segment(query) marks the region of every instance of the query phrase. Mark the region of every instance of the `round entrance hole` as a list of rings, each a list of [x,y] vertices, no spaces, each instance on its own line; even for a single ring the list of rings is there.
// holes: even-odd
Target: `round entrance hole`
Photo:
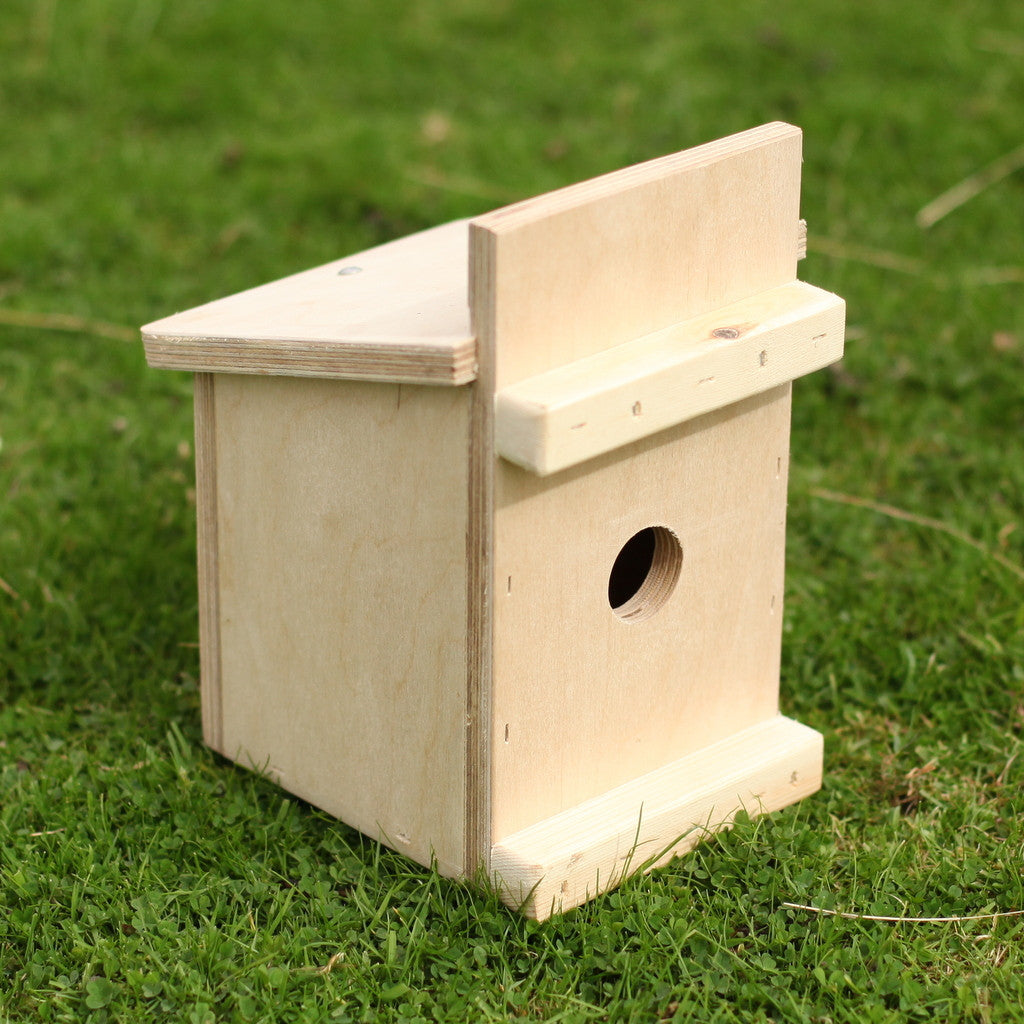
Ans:
[[[676,535],[666,527],[655,526],[643,529],[631,537],[619,552],[612,567],[608,583],[608,598],[611,608],[618,617],[629,622],[641,621],[655,614],[670,597],[679,579],[683,557],[682,547]]]

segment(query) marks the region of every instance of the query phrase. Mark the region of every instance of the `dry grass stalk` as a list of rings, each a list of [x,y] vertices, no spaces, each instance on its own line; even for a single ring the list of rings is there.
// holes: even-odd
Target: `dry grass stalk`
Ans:
[[[939,520],[919,515],[888,504],[877,502],[873,500],[814,487],[810,492],[812,496],[825,500],[868,509],[882,515],[944,533],[963,543],[968,545],[1020,578],[1024,581],[1024,568],[997,552],[992,551],[985,545],[968,534]]]
[[[121,325],[87,319],[65,314],[46,314],[20,310],[0,309],[0,325],[88,334],[113,340],[129,342],[136,342],[140,339],[138,331]]]
[[[787,902],[783,902],[781,906],[790,909],[799,910],[846,919],[893,923],[953,923],[996,919],[1024,915],[1024,910],[1017,910],[969,915],[949,916],[917,917],[873,915],[819,908],[812,906]]]
[[[928,203],[918,211],[915,219],[918,226],[924,229],[929,228],[949,214],[988,188],[1020,169],[1024,167],[1024,144],[1000,157],[987,166],[967,177]]]

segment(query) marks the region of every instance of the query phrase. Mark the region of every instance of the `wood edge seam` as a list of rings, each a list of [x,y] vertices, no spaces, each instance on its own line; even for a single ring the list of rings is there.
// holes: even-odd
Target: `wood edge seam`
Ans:
[[[332,347],[333,343],[279,342],[262,344],[235,339],[143,337],[147,363],[151,368],[199,373],[229,373],[355,380],[388,383],[409,383],[461,387],[477,378],[477,347],[475,338],[469,338],[451,347],[438,346],[427,349],[411,346],[359,349]],[[209,343],[218,346],[212,352]]]
[[[203,731],[207,744],[219,752],[223,747],[223,721],[221,665],[219,551],[219,520],[217,484],[215,383],[212,374],[196,373],[194,379],[194,399],[197,499],[197,555],[199,583],[200,667],[201,703],[204,717]]]

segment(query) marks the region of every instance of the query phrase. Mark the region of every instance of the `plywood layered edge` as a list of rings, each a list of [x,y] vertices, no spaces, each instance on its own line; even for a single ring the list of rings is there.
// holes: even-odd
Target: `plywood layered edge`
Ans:
[[[823,743],[820,733],[780,715],[746,729],[729,738],[502,839],[491,851],[491,872],[504,902],[539,920],[574,907],[610,889],[635,872],[652,869],[689,850],[712,833],[730,825],[741,810],[753,815],[775,811],[815,792],[821,786]]]
[[[540,475],[550,474],[802,376],[840,359],[843,352],[845,304],[838,296],[797,280],[505,388],[496,397],[496,448],[503,457]]]
[[[477,364],[474,339],[454,338],[434,344],[407,342],[393,338],[385,349],[376,339],[346,339],[343,345],[337,342],[311,342],[252,337],[244,340],[227,337],[159,336],[143,333],[147,362],[151,367],[198,372],[217,372],[435,385],[459,386],[475,380]]]

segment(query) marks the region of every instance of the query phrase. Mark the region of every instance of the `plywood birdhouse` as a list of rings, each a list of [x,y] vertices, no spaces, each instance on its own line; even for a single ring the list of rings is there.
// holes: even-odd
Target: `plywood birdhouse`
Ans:
[[[684,851],[744,810],[751,814],[779,809],[819,788],[822,737],[778,712],[791,380],[841,357],[845,304],[795,277],[804,237],[799,212],[801,133],[778,122],[519,203],[467,222],[448,224],[150,324],[142,330],[151,365],[195,372],[202,710],[209,745],[411,858],[453,877],[491,877],[507,902],[538,918],[577,905],[633,872]]]

